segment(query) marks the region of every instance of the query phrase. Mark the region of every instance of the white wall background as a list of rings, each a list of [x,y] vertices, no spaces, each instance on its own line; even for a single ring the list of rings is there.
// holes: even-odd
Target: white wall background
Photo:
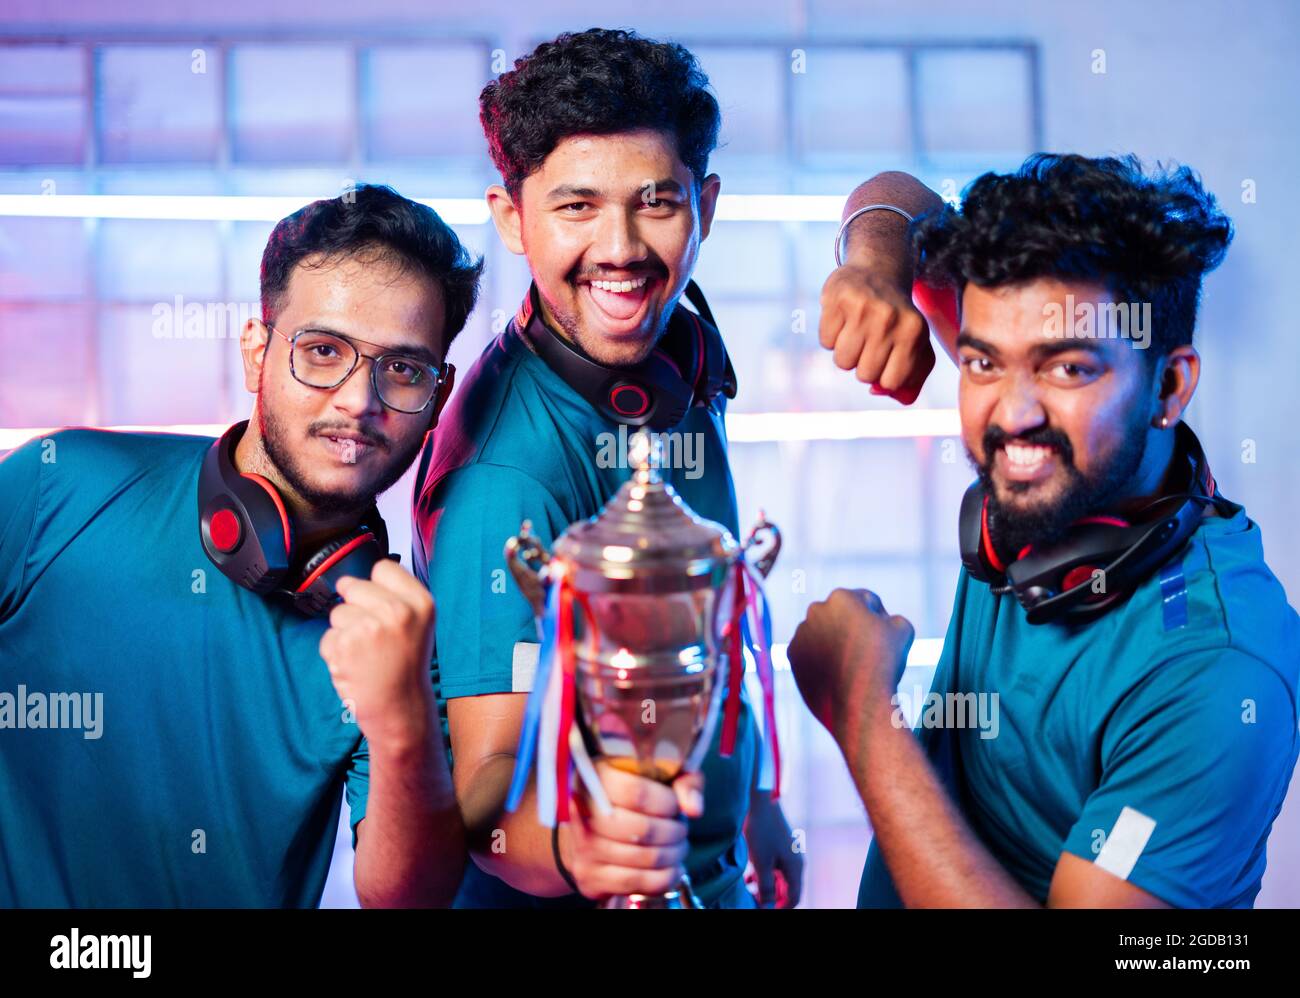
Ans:
[[[646,4],[612,0],[599,6],[599,23],[689,42],[769,41],[791,46],[828,42],[1016,41],[1037,46],[1041,89],[1036,96],[1044,149],[1090,154],[1136,152],[1145,158],[1183,161],[1197,168],[1237,223],[1237,237],[1224,266],[1208,280],[1199,336],[1205,371],[1190,420],[1202,436],[1225,494],[1243,502],[1263,528],[1269,562],[1295,600],[1300,590],[1300,534],[1288,521],[1300,483],[1295,430],[1300,424],[1300,335],[1295,320],[1297,211],[1294,184],[1300,164],[1300,63],[1300,5],[1290,1],[1202,2],[1099,0],[1085,4],[954,0],[783,3],[766,0]],[[407,0],[277,0],[181,0],[103,4],[94,0],[6,0],[0,13],[0,37],[107,39],[164,35],[206,39],[409,34],[475,36],[516,56],[557,31],[592,26],[592,6],[559,0],[525,5],[486,0],[471,5]],[[809,830],[807,902],[816,905],[851,904],[867,840],[867,828],[832,747],[799,709],[786,712],[793,773],[803,780],[788,800],[793,822]],[[827,451],[806,467],[805,488],[822,490],[818,509],[831,508],[848,518],[860,517],[868,497],[845,476],[844,467],[887,469],[886,481],[934,459],[928,450]],[[871,550],[861,564],[827,569],[823,580],[869,585],[924,622],[922,633],[942,634],[948,592],[889,567],[888,551]],[[1260,906],[1300,906],[1300,794],[1294,791],[1273,832]],[[949,524],[965,471],[940,471],[943,489],[933,516],[917,522],[927,556],[955,572]],[[761,504],[773,507],[763,470],[789,454],[762,454],[751,446],[735,456],[743,519]],[[721,92],[733,149],[785,111],[761,106],[762,95]],[[809,272],[791,286],[794,301],[814,291],[830,260],[821,226],[797,243],[815,248],[791,266]],[[520,269],[492,259],[491,306],[512,309],[525,279]],[[846,192],[859,171],[847,167],[820,174],[820,190]],[[941,370],[922,404],[951,404],[952,374]],[[731,255],[707,245],[703,256],[714,281],[725,282]],[[346,849],[326,903],[349,903]],[[387,499],[389,522],[403,524],[409,487],[399,485]],[[761,191],[764,169],[737,156],[737,177]],[[914,477],[889,493],[900,506],[922,502]],[[990,104],[969,110],[984,130],[999,128],[999,108]],[[52,239],[48,231],[27,230],[18,251],[28,255]],[[740,292],[726,301],[734,323],[751,321]],[[742,385],[764,379],[758,354],[742,372]],[[802,607],[790,600],[783,625],[787,638]],[[0,312],[0,336],[16,327],[13,309]],[[811,510],[797,503],[789,512],[800,529]],[[1241,203],[1245,181],[1255,184],[1256,203]],[[778,170],[767,178],[769,190],[791,182]],[[1106,73],[1094,73],[1097,49],[1105,52]],[[855,96],[853,79],[842,79],[846,99]],[[879,129],[899,128],[898,122],[882,115]],[[937,163],[926,179],[944,177]],[[1253,445],[1254,463],[1241,460]]]

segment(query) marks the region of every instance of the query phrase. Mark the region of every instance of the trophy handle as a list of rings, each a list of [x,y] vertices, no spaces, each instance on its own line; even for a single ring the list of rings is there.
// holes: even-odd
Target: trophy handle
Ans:
[[[545,614],[545,593],[542,574],[550,559],[550,555],[531,532],[531,521],[524,519],[519,534],[508,539],[504,548],[504,557],[518,586],[538,617]]]
[[[782,542],[780,530],[766,518],[764,511],[760,509],[758,520],[742,546],[742,551],[747,555],[757,544],[760,552],[753,562],[753,566],[764,579],[769,575],[780,551]]]

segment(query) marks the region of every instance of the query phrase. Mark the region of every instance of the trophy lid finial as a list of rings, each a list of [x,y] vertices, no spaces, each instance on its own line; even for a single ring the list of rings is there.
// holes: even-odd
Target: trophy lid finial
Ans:
[[[662,464],[663,456],[663,445],[657,434],[641,429],[630,436],[628,447],[628,464],[635,469],[634,478],[640,485],[661,481],[658,471]]]

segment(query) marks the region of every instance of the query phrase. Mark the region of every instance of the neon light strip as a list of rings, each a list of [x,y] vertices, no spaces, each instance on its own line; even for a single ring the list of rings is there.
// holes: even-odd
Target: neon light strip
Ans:
[[[9,195],[0,195],[0,216],[170,220],[209,221],[278,221],[315,199],[310,197],[138,195]],[[490,218],[486,203],[482,199],[448,198],[421,200],[435,211],[449,224],[483,224]]]
[[[956,409],[915,409],[911,410],[848,411],[769,413],[738,413],[727,416],[727,431],[730,443],[759,443],[805,441],[934,437],[955,437],[961,433]],[[112,431],[176,433],[218,437],[227,427],[221,424],[182,424],[178,425],[128,425],[105,427]],[[13,449],[29,439],[53,432],[57,427],[0,428],[0,450]]]
[[[742,443],[932,437],[954,437],[960,435],[960,421],[957,409],[893,409],[889,410],[800,412],[735,413],[726,415],[727,439],[733,443]]]
[[[0,194],[0,216],[211,221],[278,221],[315,199],[310,196],[255,196],[64,194]],[[716,218],[723,221],[839,222],[845,198],[832,195],[723,195],[719,199]],[[435,198],[418,200],[436,211],[447,224],[478,225],[489,222],[487,203],[481,198]]]
[[[925,669],[937,666],[943,648],[944,638],[916,638],[910,648],[906,664],[907,668]],[[774,669],[781,671],[790,671],[788,656],[788,642],[772,645],[772,658]],[[748,663],[747,671],[752,673],[755,669],[752,657],[746,651],[746,659]]]

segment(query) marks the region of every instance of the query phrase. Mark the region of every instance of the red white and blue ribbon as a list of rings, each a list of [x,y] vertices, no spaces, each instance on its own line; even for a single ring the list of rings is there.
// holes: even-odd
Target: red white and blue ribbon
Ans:
[[[569,820],[573,769],[577,770],[598,812],[609,813],[610,805],[574,720],[576,692],[576,653],[574,633],[575,608],[587,615],[590,634],[590,614],[581,596],[575,593],[560,564],[554,563],[560,578],[546,581],[546,611],[539,623],[541,643],[536,674],[525,712],[518,752],[506,809],[517,810],[527,789],[528,778],[536,762],[536,792],[539,822],[547,827]]]
[[[771,653],[771,615],[760,577],[743,557],[736,562],[731,593],[733,602],[731,617],[724,634],[727,645],[728,674],[726,702],[724,708],[720,753],[725,759],[733,753],[738,733],[740,707],[745,671],[743,648],[748,647],[754,659],[763,697],[763,736],[760,747],[760,766],[758,789],[771,791],[773,799],[779,798],[780,780],[780,756],[775,713],[775,679]]]

